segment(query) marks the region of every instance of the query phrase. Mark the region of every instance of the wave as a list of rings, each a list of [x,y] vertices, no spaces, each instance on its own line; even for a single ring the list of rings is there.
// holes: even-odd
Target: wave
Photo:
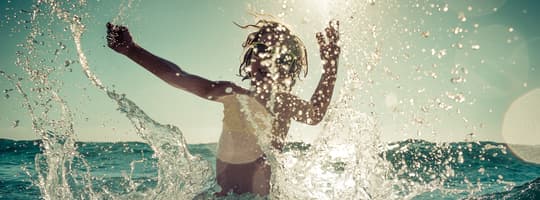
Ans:
[[[389,143],[383,156],[394,165],[395,168],[400,168],[405,165],[410,166],[420,163],[424,166],[428,166],[433,169],[444,164],[449,164],[452,168],[457,169],[465,168],[469,166],[475,166],[489,168],[518,166],[525,166],[540,167],[540,164],[529,163],[521,159],[509,149],[508,144],[488,141],[476,142],[464,142],[436,143],[423,140],[412,139],[402,141]],[[87,157],[96,157],[103,153],[112,154],[119,154],[140,153],[150,155],[154,152],[147,143],[140,142],[77,142],[76,146],[79,152]],[[34,154],[40,153],[41,140],[22,140],[0,139],[0,154],[5,156],[10,155],[32,155],[32,160]],[[201,155],[205,158],[212,158],[216,153],[217,143],[208,143],[206,144],[189,144],[188,146],[191,152],[195,154]],[[312,145],[308,143],[298,142],[290,142],[284,147],[285,151],[306,151],[310,149]],[[527,146],[536,151],[539,147],[538,146]]]
[[[499,199],[503,198],[520,199],[536,199],[540,193],[540,165],[523,161],[516,155],[510,151],[507,144],[487,141],[479,142],[467,142],[435,143],[423,140],[405,140],[387,144],[386,149],[380,156],[386,159],[391,165],[391,172],[395,173],[400,179],[421,184],[427,184],[434,180],[444,180],[444,187],[433,193],[419,194],[418,198],[448,197],[478,199]],[[133,180],[146,180],[140,187],[152,187],[156,185],[157,167],[157,162],[152,149],[148,144],[139,142],[77,142],[75,146],[91,166],[93,176],[102,178],[102,183],[93,187],[101,187],[105,185],[113,190],[115,185],[121,183],[128,172]],[[41,140],[27,141],[18,141],[6,139],[0,139],[0,154],[3,158],[0,162],[0,175],[3,187],[0,191],[22,191],[26,194],[36,195],[40,192],[26,180],[33,175],[33,170],[35,155],[41,153]],[[188,148],[192,154],[197,155],[211,162],[215,162],[217,143],[208,144],[189,144]],[[307,152],[314,147],[310,144],[299,142],[291,142],[286,145],[285,152]],[[347,167],[343,161],[339,163],[331,163],[335,171],[341,171]],[[534,150],[537,146],[529,146]],[[14,174],[18,175],[14,178],[10,178]],[[21,167],[27,171],[21,171]]]
[[[476,199],[481,200],[486,199],[521,199],[525,200],[525,199],[529,200],[534,199],[540,199],[540,177],[534,180],[518,186],[514,187],[510,190],[509,191],[499,192],[491,194],[488,194],[477,197],[471,198],[469,199]]]

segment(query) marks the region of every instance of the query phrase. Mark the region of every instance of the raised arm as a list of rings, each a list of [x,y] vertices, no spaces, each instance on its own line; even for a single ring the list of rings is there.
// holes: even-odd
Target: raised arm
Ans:
[[[321,58],[323,61],[323,74],[322,74],[317,87],[310,100],[310,101],[303,100],[293,95],[287,94],[280,95],[283,103],[278,108],[286,113],[290,113],[291,117],[297,121],[312,125],[316,125],[322,120],[325,115],[333,94],[337,71],[338,61],[340,53],[340,48],[337,44],[339,40],[339,21],[331,21],[325,30],[326,34],[326,39],[321,32],[317,33],[316,35],[320,49]]]
[[[175,64],[169,61],[159,57],[153,54],[136,44],[133,40],[128,29],[124,26],[117,26],[107,22],[107,42],[109,47],[119,53],[126,56],[172,86],[182,89],[203,98],[211,100],[215,100],[220,96],[226,95],[233,92],[244,92],[244,89],[241,88],[232,83],[224,81],[210,81],[201,77],[187,73]]]

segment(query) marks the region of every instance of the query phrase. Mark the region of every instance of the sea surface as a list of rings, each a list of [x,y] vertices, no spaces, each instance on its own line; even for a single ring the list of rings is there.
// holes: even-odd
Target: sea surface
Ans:
[[[387,151],[380,156],[389,161],[401,180],[422,184],[430,179],[434,179],[433,172],[438,170],[442,173],[446,173],[447,179],[442,183],[442,187],[413,196],[412,199],[540,199],[540,165],[523,161],[509,150],[506,144],[490,142],[467,142],[438,144],[421,140],[407,140],[387,145]],[[88,142],[80,142],[76,144],[78,150],[89,166],[72,171],[89,169],[92,177],[92,187],[96,190],[105,189],[116,194],[128,193],[128,188],[137,187],[134,189],[142,191],[157,186],[157,163],[152,149],[146,143],[134,142],[100,143]],[[39,188],[33,183],[32,176],[36,175],[35,166],[36,154],[41,154],[40,141],[19,141],[0,139],[0,199],[42,199]],[[191,144],[187,146],[193,155],[197,155],[215,164],[216,144]],[[301,152],[311,148],[309,144],[299,143],[290,143],[287,147],[287,152]],[[344,168],[343,163],[335,162],[331,165],[337,173]],[[455,158],[457,162],[440,163],[441,158]],[[539,151],[539,146],[530,146],[530,151]],[[405,173],[399,173],[402,169],[407,169]],[[134,181],[137,185],[131,185]]]

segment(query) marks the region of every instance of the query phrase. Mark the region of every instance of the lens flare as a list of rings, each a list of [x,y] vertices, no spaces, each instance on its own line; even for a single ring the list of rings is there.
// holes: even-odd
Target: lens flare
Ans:
[[[505,114],[502,126],[502,135],[506,143],[508,143],[511,150],[522,159],[529,162],[540,163],[540,153],[538,144],[540,140],[540,88],[537,88],[516,99],[509,107]],[[535,146],[528,146],[530,145],[537,145]]]

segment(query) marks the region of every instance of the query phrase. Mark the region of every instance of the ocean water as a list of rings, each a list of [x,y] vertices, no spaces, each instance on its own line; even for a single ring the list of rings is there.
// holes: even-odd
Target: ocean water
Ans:
[[[408,140],[389,144],[388,149],[378,156],[385,157],[391,164],[392,168],[391,172],[398,174],[399,180],[414,184],[423,184],[437,178],[441,173],[448,177],[440,186],[432,191],[426,191],[411,197],[412,199],[540,199],[540,165],[522,161],[511,152],[505,144],[490,142],[467,142],[440,144],[433,143],[421,140]],[[80,142],[76,144],[77,149],[87,162],[90,167],[94,191],[106,190],[112,193],[120,194],[126,194],[134,190],[143,192],[152,188],[156,187],[158,171],[157,160],[151,147],[145,143],[135,142],[101,143]],[[31,176],[35,175],[35,155],[44,153],[40,150],[41,141],[17,141],[2,139],[0,145],[0,199],[41,199],[40,189],[33,182]],[[215,165],[216,144],[189,144],[189,149],[192,154],[201,157]],[[311,148],[310,144],[298,143],[292,143],[287,146],[286,154],[299,156]],[[346,167],[346,162],[336,162],[328,159],[329,172],[337,174],[342,173]],[[529,151],[540,151],[540,146],[529,146]],[[84,167],[77,168],[75,165],[73,171],[85,171]]]

